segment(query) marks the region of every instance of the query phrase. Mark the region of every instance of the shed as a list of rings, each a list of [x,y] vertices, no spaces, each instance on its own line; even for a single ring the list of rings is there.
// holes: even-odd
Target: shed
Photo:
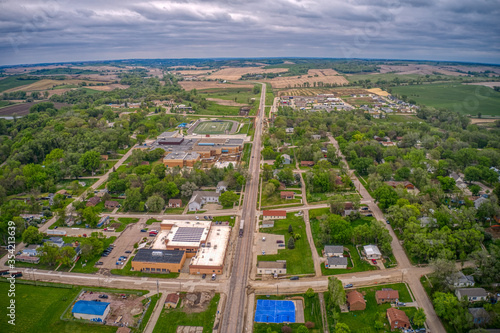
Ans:
[[[178,294],[174,293],[169,293],[171,294],[168,294],[165,301],[165,305],[164,307],[168,309],[172,308],[176,308],[178,304],[180,298]]]

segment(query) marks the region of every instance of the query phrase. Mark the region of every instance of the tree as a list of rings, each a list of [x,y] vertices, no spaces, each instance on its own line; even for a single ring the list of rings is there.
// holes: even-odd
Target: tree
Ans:
[[[373,159],[364,157],[362,158],[358,158],[352,161],[352,165],[355,170],[360,174],[362,175],[366,175],[367,173],[368,168],[372,165],[373,165]]]
[[[346,298],[345,291],[343,287],[342,282],[338,279],[334,277],[329,277],[328,284],[328,289],[331,305],[335,307],[336,308],[341,306],[346,303]]]
[[[345,208],[346,201],[344,197],[345,196],[340,195],[336,195],[332,196],[330,200],[330,213],[339,215],[343,213]]]
[[[165,172],[166,168],[163,164],[158,164],[153,167],[152,172],[158,179],[162,180],[166,176]]]
[[[398,196],[396,192],[391,186],[387,185],[381,185],[376,191],[375,189],[374,195],[375,199],[380,203],[380,207],[384,210],[393,205],[397,202],[398,198]]]
[[[234,205],[235,202],[238,201],[238,195],[233,191],[227,191],[223,193],[222,193],[219,198],[220,203],[225,207],[229,207],[233,205]]]
[[[481,187],[478,185],[474,184],[469,186],[469,190],[471,191],[472,195],[477,196],[481,190]]]
[[[94,207],[87,207],[83,210],[82,215],[82,217],[86,224],[88,224],[91,228],[95,228],[99,222],[100,218],[99,219],[99,215]]]
[[[148,211],[153,212],[159,212],[164,208],[165,204],[165,200],[161,197],[158,195],[151,195],[146,202],[146,204]]]
[[[189,182],[187,182],[181,185],[181,192],[180,192],[182,197],[188,197],[192,196],[193,192],[194,191],[198,189],[198,187],[195,183]]]
[[[296,331],[296,333],[309,333],[309,332],[308,328],[304,325],[301,325],[301,327],[300,325]]]
[[[80,243],[81,255],[82,259],[86,259],[84,260],[90,259],[96,256],[101,254],[104,248],[104,244],[102,240],[101,240],[96,237],[91,237],[83,239]]]
[[[289,224],[288,231],[291,235],[293,232],[293,228],[291,224]]]
[[[42,246],[37,249],[37,253],[40,259],[40,263],[45,264],[51,266],[55,264],[58,258],[59,254],[59,248],[56,246],[52,245],[48,243],[44,243],[43,246]]]
[[[293,237],[290,237],[288,241],[287,247],[289,248],[287,249],[294,249],[295,247],[295,242]]]
[[[351,333],[351,331],[348,325],[344,323],[338,322],[335,326],[335,333]]]
[[[25,244],[38,244],[42,242],[43,238],[43,234],[41,234],[37,228],[33,226],[29,226],[23,233],[22,235],[22,239]]]
[[[56,260],[57,264],[64,266],[71,266],[73,262],[73,259],[76,255],[75,249],[71,246],[67,246],[60,249]]]
[[[414,324],[418,327],[423,327],[426,320],[426,316],[424,311],[423,308],[418,308],[413,318],[413,320]]]
[[[139,210],[140,206],[141,198],[141,193],[139,188],[131,188],[127,190],[126,189],[125,195],[126,193],[126,197],[124,201],[124,209],[126,210],[135,211]]]
[[[80,158],[79,163],[84,169],[93,171],[91,172],[93,173],[99,167],[100,163],[100,155],[98,152],[94,151],[86,151]]]
[[[468,166],[464,171],[464,178],[465,180],[470,182],[475,181],[479,181],[481,178],[481,172],[479,168],[472,166]]]

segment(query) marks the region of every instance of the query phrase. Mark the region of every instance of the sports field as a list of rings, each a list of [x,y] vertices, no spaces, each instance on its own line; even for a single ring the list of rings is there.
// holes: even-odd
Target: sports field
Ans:
[[[233,125],[233,121],[204,121],[199,123],[193,131],[194,133],[201,134],[226,134],[226,130],[230,132]]]

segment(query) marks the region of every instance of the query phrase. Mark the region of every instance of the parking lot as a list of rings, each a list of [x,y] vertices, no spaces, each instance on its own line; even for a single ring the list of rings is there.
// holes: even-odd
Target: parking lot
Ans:
[[[139,242],[142,237],[148,237],[148,234],[140,232],[141,229],[145,227],[146,218],[144,218],[139,220],[137,223],[129,225],[120,235],[113,244],[114,248],[111,252],[107,257],[101,257],[100,261],[104,264],[96,267],[108,269],[122,268],[130,258],[133,253],[125,253],[125,251],[134,251],[134,244]],[[120,256],[127,256],[127,260],[122,261],[124,265],[117,266],[116,263]]]
[[[277,254],[279,249],[284,249],[287,245],[284,243],[285,239],[284,235],[280,235],[264,233],[259,233],[257,239],[257,247],[259,250],[259,254],[262,254],[263,251],[266,254]],[[282,241],[282,243],[276,243],[277,241]],[[280,244],[284,246],[281,247],[279,246]],[[265,237],[265,240],[262,239]]]

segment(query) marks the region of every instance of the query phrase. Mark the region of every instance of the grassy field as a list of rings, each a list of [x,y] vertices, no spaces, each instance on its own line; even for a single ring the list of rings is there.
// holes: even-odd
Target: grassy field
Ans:
[[[116,232],[120,232],[124,230],[127,226],[129,224],[138,222],[140,220],[137,218],[118,218],[119,223],[121,223],[121,224],[116,230]]]
[[[72,271],[72,272],[77,273],[86,273],[90,274],[98,271],[98,267],[95,267],[95,263],[101,259],[100,254],[90,259],[88,259],[86,263],[81,259],[78,261]],[[105,249],[116,240],[116,236],[102,239],[103,243],[103,249]],[[67,242],[81,241],[84,238],[70,237],[63,237],[64,241]],[[87,265],[83,266],[84,262]]]
[[[29,333],[34,332],[96,332],[116,332],[116,327],[107,326],[60,320],[60,317],[76,296],[80,292],[81,288],[68,289],[64,288],[44,287],[20,284],[16,284],[15,298],[16,302],[16,326],[7,324],[7,318],[4,314],[0,320],[0,331],[4,332]],[[5,296],[0,297],[0,305],[2,309],[6,309],[9,299],[7,296],[9,285],[8,283],[0,283],[0,293]]]
[[[412,300],[405,284],[400,283],[398,284],[383,285],[372,287],[356,289],[365,296],[366,304],[366,309],[363,311],[356,311],[340,314],[339,321],[348,325],[352,332],[369,333],[373,333],[390,331],[389,327],[389,323],[386,317],[386,310],[391,307],[389,303],[378,305],[375,298],[375,291],[384,288],[391,288],[399,291],[400,302],[411,302]],[[375,321],[380,321],[385,324],[385,329],[378,330],[373,327]],[[416,308],[407,307],[409,308],[401,307],[400,309],[406,312],[409,316],[416,311]]]
[[[195,133],[200,134],[225,134],[228,130],[228,134],[231,129],[233,125],[233,122],[225,121],[205,121],[199,123],[194,130]]]
[[[278,254],[274,255],[258,255],[258,260],[261,261],[287,260],[287,272],[289,275],[302,274],[314,274],[314,267],[311,250],[306,235],[305,224],[301,216],[298,217],[294,215],[296,213],[288,213],[286,219],[282,220],[276,220],[273,228],[267,228],[261,232],[276,234],[280,234],[285,236],[285,244],[288,244],[288,241],[291,235],[288,231],[288,226],[292,224],[293,232],[300,235],[300,239],[295,242],[295,249],[289,249],[286,247],[282,249],[278,250]]]
[[[262,204],[261,202],[262,207],[279,205],[283,205],[295,203],[300,203],[301,201],[300,193],[296,193],[301,191],[293,191],[297,194],[296,195],[294,199],[281,199],[280,192],[281,191],[276,191],[273,195],[269,196],[265,195],[262,195]]]
[[[207,333],[212,332],[213,327],[216,316],[217,307],[220,299],[220,294],[215,294],[215,295],[210,302],[206,311],[198,313],[185,313],[179,304],[177,309],[163,310],[154,328],[153,332],[156,333],[162,332],[163,333],[175,333],[178,326],[203,326],[203,333]]]
[[[220,105],[214,102],[209,101],[209,103],[206,109],[198,110],[198,112],[196,113],[207,115],[217,115],[234,116],[238,115],[240,107],[234,106],[232,106]]]
[[[229,222],[229,226],[234,227],[235,223],[235,219],[236,220],[234,215],[229,215],[225,216],[213,216],[213,221]]]
[[[36,82],[40,80],[36,79],[23,80],[16,76],[12,76],[4,79],[0,80],[0,92],[2,92],[9,89],[16,88],[22,86],[31,84]]]
[[[481,86],[469,85],[463,85],[459,83],[443,83],[439,84],[419,85],[393,87],[392,90],[396,94],[408,96],[408,99],[413,99],[419,104],[439,108],[447,108],[463,114],[469,114],[476,115],[480,113],[484,115],[500,115],[500,92],[497,92],[490,88]]]
[[[156,278],[177,278],[179,275],[179,273],[159,274],[145,273],[138,271],[132,271],[131,268],[131,264],[134,257],[135,256],[131,256],[129,260],[127,262],[123,267],[122,269],[112,269],[110,273],[115,275],[130,276],[147,277]]]
[[[258,100],[259,94],[253,94],[252,88],[247,88],[242,87],[238,88],[234,88],[220,89],[222,88],[202,90],[197,93],[202,96],[206,98],[214,98],[228,100],[243,104],[249,104],[252,97]]]
[[[320,306],[318,294],[314,294],[314,296],[310,298],[303,294],[296,295],[292,295],[282,296],[270,295],[269,297],[265,296],[257,296],[257,299],[262,299],[283,300],[289,297],[295,296],[299,296],[304,298],[305,303],[304,316],[305,322],[309,321],[315,323],[315,328],[308,331],[311,333],[318,333],[323,332],[323,327],[322,323]],[[284,325],[282,324],[254,323],[254,333],[267,333],[268,328],[271,328],[273,332],[281,332],[281,327]],[[288,325],[292,328],[294,333],[302,324],[297,323]]]

